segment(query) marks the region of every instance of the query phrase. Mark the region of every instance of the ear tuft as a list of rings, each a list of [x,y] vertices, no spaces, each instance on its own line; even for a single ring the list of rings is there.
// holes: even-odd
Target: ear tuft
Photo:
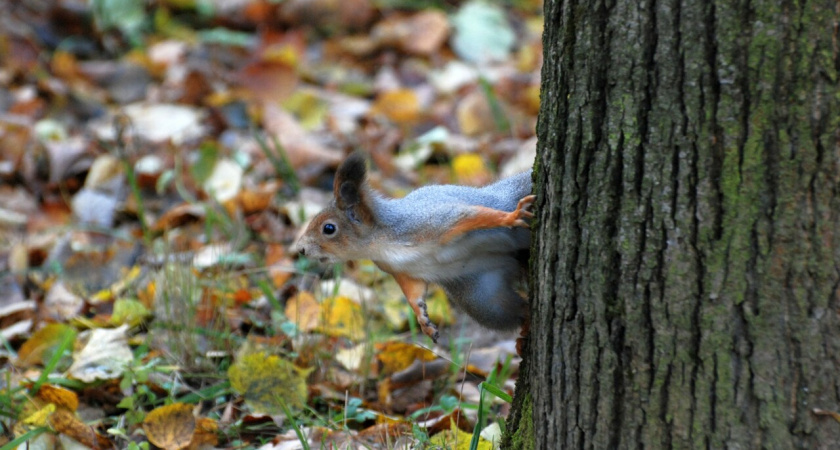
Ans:
[[[366,168],[364,156],[359,152],[354,152],[340,165],[337,171],[334,182],[334,194],[338,207],[343,210],[354,207],[362,203],[363,187],[366,177]]]
[[[364,156],[359,152],[354,152],[339,166],[336,176],[336,181],[340,180],[343,185],[346,182],[350,182],[354,184],[359,185],[364,182],[366,175],[366,166]]]

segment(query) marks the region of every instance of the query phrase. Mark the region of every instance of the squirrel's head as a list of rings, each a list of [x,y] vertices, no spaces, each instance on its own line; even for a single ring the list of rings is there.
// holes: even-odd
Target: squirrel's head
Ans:
[[[335,177],[333,189],[335,198],[331,204],[312,219],[303,234],[295,245],[295,249],[302,255],[325,262],[333,262],[367,258],[371,240],[374,239],[375,221],[369,198],[372,194],[366,185],[366,169],[364,157],[356,151],[348,157],[339,167]]]

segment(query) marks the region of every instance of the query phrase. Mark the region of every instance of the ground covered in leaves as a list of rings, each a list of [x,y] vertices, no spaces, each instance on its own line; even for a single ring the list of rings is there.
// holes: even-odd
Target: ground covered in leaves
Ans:
[[[395,281],[367,262],[325,268],[292,253],[292,243],[307,220],[330,200],[333,171],[349,152],[361,149],[371,160],[373,186],[395,197],[423,184],[436,183],[479,185],[530,167],[534,157],[542,26],[539,2],[403,2],[391,0],[168,0],[4,1],[0,24],[0,373],[0,449],[23,448],[492,448],[498,441],[518,368],[513,335],[489,334],[452,309],[441,291],[430,291],[430,317],[444,328],[437,346],[421,333]]]

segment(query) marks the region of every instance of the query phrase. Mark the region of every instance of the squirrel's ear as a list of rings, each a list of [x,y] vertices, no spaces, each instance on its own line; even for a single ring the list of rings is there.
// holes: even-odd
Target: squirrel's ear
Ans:
[[[336,174],[334,184],[334,194],[336,202],[336,206],[347,213],[350,220],[356,222],[362,221],[369,222],[372,216],[365,202],[364,195],[365,197],[364,185],[366,177],[366,169],[364,157],[358,152],[353,152],[340,166]]]

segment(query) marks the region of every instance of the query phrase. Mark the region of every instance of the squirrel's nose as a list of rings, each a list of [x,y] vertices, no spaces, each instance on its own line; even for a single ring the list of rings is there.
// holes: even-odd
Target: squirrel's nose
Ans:
[[[300,247],[300,249],[298,251],[299,254],[303,256],[306,256],[306,252],[304,247]]]

